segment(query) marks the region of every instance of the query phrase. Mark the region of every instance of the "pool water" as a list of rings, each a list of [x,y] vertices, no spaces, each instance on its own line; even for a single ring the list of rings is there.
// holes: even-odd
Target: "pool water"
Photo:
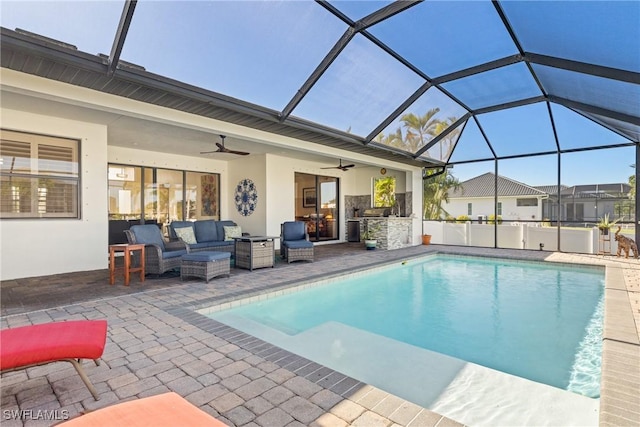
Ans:
[[[211,313],[210,317],[242,329],[242,324],[256,323],[290,336],[300,335],[328,325],[339,325],[354,331],[363,331],[530,380],[591,397],[599,397],[601,341],[604,286],[604,271],[596,268],[578,268],[540,263],[438,255],[397,265],[271,298]]]

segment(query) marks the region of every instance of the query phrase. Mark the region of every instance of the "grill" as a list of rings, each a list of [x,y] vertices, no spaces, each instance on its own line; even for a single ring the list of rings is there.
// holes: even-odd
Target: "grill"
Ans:
[[[371,208],[369,209],[365,209],[363,215],[365,217],[388,217],[390,213],[390,208]]]

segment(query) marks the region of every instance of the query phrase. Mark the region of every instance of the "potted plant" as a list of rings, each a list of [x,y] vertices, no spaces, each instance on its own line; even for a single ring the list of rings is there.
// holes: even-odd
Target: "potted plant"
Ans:
[[[422,237],[422,244],[424,245],[428,245],[430,244],[431,238],[432,236],[427,234],[423,234]]]
[[[619,219],[614,221],[610,221],[608,212],[602,217],[601,217],[596,225],[600,231],[601,234],[605,236],[609,234],[609,229],[615,225],[619,220]]]
[[[373,224],[366,220],[364,224],[364,230],[362,234],[363,239],[365,244],[365,248],[368,250],[372,250],[376,248],[377,244],[376,234],[380,231],[380,224]]]

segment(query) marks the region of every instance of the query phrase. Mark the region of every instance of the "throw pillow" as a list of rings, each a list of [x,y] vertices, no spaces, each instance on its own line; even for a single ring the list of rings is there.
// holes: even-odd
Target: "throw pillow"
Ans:
[[[224,226],[225,241],[229,241],[233,240],[234,237],[242,237],[242,233],[241,228],[240,226]]]
[[[176,228],[175,231],[176,235],[183,241],[187,244],[195,244],[197,243],[193,228],[191,227],[184,227],[180,228]]]

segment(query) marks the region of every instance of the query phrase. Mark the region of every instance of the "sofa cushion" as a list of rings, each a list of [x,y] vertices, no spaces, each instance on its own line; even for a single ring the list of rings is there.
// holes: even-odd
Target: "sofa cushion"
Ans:
[[[217,221],[216,226],[217,226],[218,240],[222,240],[221,241],[225,240],[224,227],[227,226],[234,226],[238,225],[234,222],[229,220],[220,220],[222,221]]]
[[[290,222],[285,222],[283,225],[283,235],[282,237],[283,241],[298,240],[305,239],[306,231],[306,227],[304,222],[300,221],[294,221]]]
[[[211,220],[199,220],[194,223],[195,231],[195,235],[197,242],[206,242],[222,240],[224,235],[218,233],[217,221]]]
[[[162,258],[165,259],[169,259],[179,257],[188,253],[186,249],[185,250],[167,251],[162,252]]]
[[[198,243],[194,245],[189,245],[190,248],[194,249],[205,248],[203,247],[212,248],[234,246],[235,242],[233,241],[226,241],[222,240],[224,241],[215,241]]]
[[[161,232],[157,225],[150,224],[146,224],[142,225],[135,225],[130,228],[135,237],[136,243],[141,244],[152,244],[160,246],[161,250],[164,251],[165,247]]]
[[[242,237],[242,233],[241,228],[240,226],[224,226],[224,240],[227,241],[233,241],[235,236],[236,237]]]
[[[226,260],[230,259],[230,252],[208,252],[202,251],[204,252],[199,252],[191,253],[184,255],[182,259],[183,261],[202,262],[219,261]]]
[[[313,248],[313,243],[304,239],[302,240],[285,241],[282,245],[285,246],[290,249],[296,249]]]
[[[197,243],[193,228],[191,227],[177,227],[179,228],[175,228],[175,234],[183,241],[188,244],[195,244]]]
[[[194,222],[190,221],[172,221],[169,225],[169,234],[170,238],[174,238],[180,237],[176,234],[175,230],[179,228],[189,228],[193,229],[194,227]]]

